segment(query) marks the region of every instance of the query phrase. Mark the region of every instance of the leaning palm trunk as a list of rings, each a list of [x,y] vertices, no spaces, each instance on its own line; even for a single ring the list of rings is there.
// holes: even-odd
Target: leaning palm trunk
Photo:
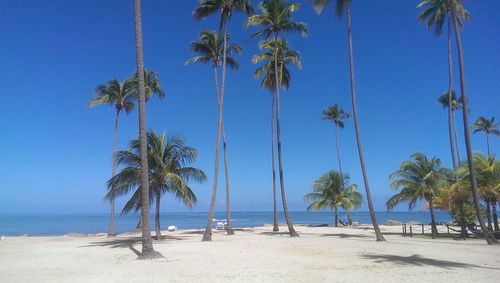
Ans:
[[[223,146],[224,162],[225,177],[226,189],[226,216],[227,222],[226,229],[228,235],[234,235],[234,230],[232,229],[231,220],[230,202],[229,187],[229,174],[228,167],[227,148],[226,137],[225,133],[224,124],[222,120],[222,126],[221,130]],[[214,79],[215,85],[219,106],[220,108],[220,94],[218,82],[218,75],[217,68],[215,65],[214,70]]]
[[[461,160],[460,150],[460,146],[459,144],[457,130],[456,122],[455,111],[457,110],[455,110],[453,111],[452,112],[453,126],[453,130],[455,139],[456,149],[456,155],[458,163],[460,164]]]
[[[347,30],[348,34],[349,56],[350,71],[351,91],[353,114],[356,136],[358,152],[360,161],[366,194],[367,201],[370,213],[371,218],[376,235],[377,241],[385,241],[385,239],[380,231],[374,209],[372,201],[371,194],[369,186],[367,173],[366,171],[361,142],[358,119],[356,98],[355,91],[354,65],[353,60],[352,34],[351,31],[351,21],[350,0],[347,3]]]
[[[496,243],[496,241],[490,234],[485,225],[481,210],[479,192],[478,194],[476,175],[471,144],[468,120],[468,98],[466,94],[465,85],[463,57],[462,47],[460,34],[455,10],[453,6],[451,9],[458,53],[459,61],[460,83],[461,92],[463,103],[463,118],[465,142],[470,178],[473,198],[478,220],[482,231],[488,244],[492,245]],[[454,0],[452,0],[452,4],[454,4]]]
[[[272,98],[271,121],[271,138],[272,144],[271,148],[272,156],[272,170],[273,192],[273,231],[275,232],[279,231],[278,217],[277,213],[277,209],[276,186],[276,181],[275,158],[275,133],[274,124],[275,116],[274,118],[275,110],[275,94],[273,90],[272,93]]]
[[[156,238],[157,240],[161,240],[162,238],[161,232],[160,217],[160,193],[157,193],[155,202],[156,206],[155,211],[155,228]]]
[[[112,179],[115,175],[116,169],[116,150],[117,138],[118,122],[120,110],[118,108],[116,111],[115,121],[114,132],[113,144],[112,161]],[[110,222],[107,237],[111,237],[115,235],[114,231],[115,209],[115,197],[113,194],[110,199],[111,212],[110,215]],[[112,187],[112,191],[114,191],[113,189]]]
[[[451,32],[451,17],[448,17],[448,36],[447,40],[448,50],[448,64],[449,74],[448,97],[448,125],[450,146],[453,168],[456,169],[459,165],[460,160],[458,146],[458,140],[455,125],[455,118],[453,113],[454,109],[453,108],[452,98],[453,78],[452,51]],[[464,206],[463,206],[462,201],[459,205],[460,214],[460,218],[461,234],[463,238],[467,237],[467,230],[465,220]],[[459,189],[458,185],[459,181],[458,176],[455,176],[455,182],[457,185],[457,189]],[[454,143],[457,147],[457,155],[456,157],[455,152]]]
[[[276,125],[277,135],[278,157],[279,174],[281,194],[284,212],[290,236],[291,237],[297,237],[299,236],[295,230],[292,223],[289,213],[286,198],[284,183],[283,169],[282,158],[282,151],[280,129],[280,90],[279,92],[281,82],[278,78],[278,71],[277,56],[278,50],[275,50],[274,59],[275,75],[276,100]],[[278,33],[275,36],[275,44],[277,44]]]
[[[140,146],[141,168],[141,206],[142,228],[142,251],[139,257],[141,259],[145,259],[161,257],[163,256],[154,250],[152,243],[151,232],[149,228],[149,192],[148,169],[147,151],[146,130],[146,123],[145,94],[144,69],[142,47],[142,32],[140,0],[135,0],[135,7],[134,11],[135,17],[136,56],[137,66],[137,71],[139,95],[138,103],[139,109],[139,130]]]
[[[342,185],[343,189],[345,187],[344,184],[343,179],[344,181],[342,167],[341,162],[341,158],[339,146],[339,132],[338,130],[339,126],[337,125],[335,125],[336,133],[335,131],[336,145],[336,149],[338,161],[339,169],[340,176],[342,181]]]
[[[224,162],[225,167],[226,197],[226,219],[227,223],[226,228],[228,236],[234,234],[231,223],[231,213],[230,198],[229,177],[228,166],[226,137],[225,132],[224,125],[222,124],[221,127],[221,131],[223,140]],[[227,22],[225,22],[223,27],[224,39],[223,37],[224,45],[223,55],[222,76],[222,80],[220,102],[221,114],[222,116],[222,101],[225,91],[226,68],[227,66]],[[223,119],[221,115],[221,122],[223,123]]]
[[[216,149],[214,169],[214,178],[210,208],[208,218],[208,222],[205,231],[203,235],[202,241],[211,241],[212,235],[212,224],[214,215],[216,199],[217,188],[218,182],[219,166],[220,154],[220,138],[223,126],[222,122],[223,116],[223,106],[224,92],[225,82],[226,60],[227,34],[226,25],[225,23],[223,24],[224,48],[223,62],[222,69],[223,69],[222,76],[222,83],[221,87],[220,96],[218,96],[218,122],[216,138]],[[215,79],[217,85],[217,72],[215,67]]]
[[[436,235],[438,234],[437,229],[435,217],[433,205],[433,203],[432,199],[430,200],[429,201],[429,208],[431,216],[431,223],[432,237],[433,239],[438,236]]]

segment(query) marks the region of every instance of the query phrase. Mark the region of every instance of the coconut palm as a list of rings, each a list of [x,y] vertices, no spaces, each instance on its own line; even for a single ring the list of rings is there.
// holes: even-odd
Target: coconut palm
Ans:
[[[462,107],[463,105],[463,120],[465,141],[467,156],[467,158],[470,174],[472,193],[477,216],[483,233],[488,244],[494,245],[497,242],[486,228],[481,210],[479,193],[477,187],[477,183],[471,142],[469,129],[468,114],[469,116],[468,98],[466,91],[465,84],[464,65],[462,45],[460,31],[466,19],[465,13],[461,12],[465,10],[462,5],[461,0],[450,0],[451,20],[453,24],[455,35],[458,57],[459,66],[460,82],[461,96],[463,100]]]
[[[198,154],[197,150],[187,145],[182,137],[176,135],[168,136],[164,133],[160,135],[155,132],[149,132],[147,135],[148,153],[150,202],[155,202],[156,206],[155,213],[155,224],[156,238],[161,240],[160,217],[160,204],[161,196],[165,193],[170,193],[183,202],[187,206],[191,208],[197,199],[194,193],[187,183],[190,181],[202,182],[206,180],[206,176],[202,170],[190,166],[197,158]],[[108,190],[107,198],[128,194],[130,191],[135,190],[133,195],[123,208],[122,215],[133,211],[138,212],[141,208],[140,155],[140,140],[136,139],[130,142],[130,150],[119,151],[118,155],[117,164],[125,166],[119,173],[108,181]]]
[[[191,43],[191,50],[199,54],[198,56],[193,57],[186,62],[186,64],[197,63],[211,63],[214,73],[214,79],[218,103],[219,108],[220,107],[221,97],[218,80],[218,68],[223,64],[224,52],[224,43],[219,33],[211,31],[202,31],[200,34],[199,41],[195,41]],[[226,199],[227,197],[226,206],[227,232],[229,235],[234,234],[231,224],[231,220],[229,194],[229,177],[228,172],[227,149],[225,133],[223,119],[222,121],[222,134],[224,157],[226,188]],[[238,63],[235,58],[230,55],[234,54],[238,54],[242,53],[242,48],[236,44],[228,44],[226,55],[226,65],[233,69],[238,69]],[[227,40],[230,40],[229,35],[227,35]]]
[[[333,122],[335,126],[335,137],[336,149],[338,160],[339,168],[339,172],[342,178],[343,175],[339,145],[339,128],[342,129],[344,128],[344,119],[347,119],[351,117],[351,115],[343,110],[343,109],[336,104],[333,104],[322,112],[322,120],[329,120]]]
[[[429,208],[431,217],[432,233],[433,238],[437,236],[437,230],[434,212],[434,199],[445,177],[444,172],[441,167],[441,161],[437,158],[428,159],[423,153],[416,153],[411,156],[411,160],[402,162],[400,168],[390,175],[391,185],[394,190],[401,190],[386,202],[387,209],[391,210],[398,204],[404,201],[408,202],[410,211],[414,208],[418,200],[425,200]]]
[[[495,117],[488,118],[484,117],[480,116],[482,117],[477,118],[473,125],[472,124],[473,134],[480,132],[482,132],[486,134],[487,149],[488,156],[491,155],[490,149],[489,136],[491,133],[495,136],[500,136],[500,132],[499,128],[500,124],[499,122],[495,122]]]
[[[474,156],[474,160],[476,171],[479,192],[486,204],[488,227],[491,231],[492,229],[491,217],[493,220],[495,231],[499,231],[498,219],[496,205],[497,207],[497,202],[500,196],[500,161],[496,160],[493,155],[486,156],[476,153]]]
[[[272,40],[261,41],[259,45],[263,52],[254,56],[252,60],[254,64],[263,63],[257,69],[254,74],[256,78],[264,76],[263,80],[261,84],[264,88],[272,89],[272,106],[276,106],[276,131],[278,150],[278,158],[280,186],[283,208],[289,231],[291,237],[299,236],[294,229],[293,224],[289,215],[285,192],[282,162],[281,147],[280,122],[280,110],[279,89],[282,87],[288,90],[291,79],[291,75],[287,65],[292,64],[299,68],[303,68],[300,59],[300,54],[288,47],[288,43],[283,39]],[[277,212],[276,205],[274,205],[274,226],[273,230],[277,232]],[[273,174],[274,175],[274,131],[272,134],[272,152]],[[275,178],[273,177],[273,192],[274,204],[276,204]],[[274,112],[272,112],[271,129],[273,132],[274,120]]]
[[[307,210],[314,210],[331,209],[334,213],[334,223],[335,227],[338,227],[338,208],[341,207],[348,213],[352,209],[361,205],[362,201],[362,196],[357,190],[357,184],[350,184],[350,179],[348,175],[343,175],[335,171],[330,171],[326,173],[313,183],[313,192],[306,194],[304,200],[312,203],[307,208]]]
[[[460,149],[458,139],[456,123],[455,111],[462,109],[461,102],[462,104],[462,98],[457,98],[454,90],[451,91],[451,125],[449,120],[448,127],[451,132],[449,131],[449,136],[451,136],[450,143],[450,150],[456,149],[456,158],[457,159],[453,160],[455,157],[452,153],[452,158],[454,168],[458,167],[461,160]],[[449,104],[450,106],[449,99],[449,93],[445,91],[445,93],[438,97],[438,101],[444,109],[450,109]]]
[[[370,191],[369,182],[364,159],[361,141],[356,94],[355,87],[354,64],[351,25],[351,0],[336,0],[336,14],[339,19],[346,10],[347,14],[347,29],[349,52],[350,82],[352,106],[352,111],[355,129],[358,153],[363,177],[367,201],[377,241],[385,241],[385,239],[380,231],[375,213]],[[312,0],[313,6],[318,14],[322,13],[322,12],[330,0]]]
[[[141,0],[134,0],[134,13],[136,54],[138,93],[139,117],[139,130],[141,169],[141,206],[142,250],[139,259],[146,259],[162,257],[162,256],[159,252],[155,251],[153,247],[149,222],[149,211],[150,207],[149,202],[150,199],[149,194],[148,169],[146,132],[147,126],[146,127],[145,91],[144,68],[142,46],[142,33],[141,10]]]
[[[128,114],[134,109],[134,98],[132,94],[133,82],[132,80],[127,80],[123,83],[120,83],[117,79],[112,79],[105,85],[99,85],[96,89],[95,96],[88,104],[89,108],[96,105],[105,104],[115,108],[115,118],[113,139],[112,162],[112,172],[111,177],[115,176],[116,166],[116,148],[119,116],[123,113]],[[108,233],[108,237],[114,235],[115,204],[114,196],[109,197],[111,209]]]
[[[254,64],[264,63],[257,68],[254,74],[256,78],[263,76],[261,84],[262,87],[270,90],[272,103],[271,104],[271,138],[272,168],[273,190],[273,231],[279,231],[277,212],[276,187],[275,160],[275,131],[274,127],[275,119],[276,84],[275,75],[274,60],[275,58],[274,53],[278,53],[276,58],[278,58],[277,64],[281,80],[280,81],[280,87],[287,89],[289,88],[291,77],[290,72],[287,66],[290,64],[294,65],[299,68],[301,68],[300,55],[299,53],[288,48],[286,41],[282,39],[277,42],[271,41],[264,41],[260,42],[260,48],[263,52],[252,57],[252,60]],[[283,46],[281,48],[277,47],[281,45]]]
[[[274,81],[276,104],[276,129],[278,153],[278,159],[280,186],[281,193],[284,212],[289,232],[291,237],[297,237],[298,235],[293,227],[289,214],[286,199],[283,172],[282,158],[280,118],[280,87],[286,79],[284,76],[287,75],[283,70],[280,73],[278,64],[280,53],[283,55],[290,51],[285,40],[279,38],[281,34],[286,34],[290,32],[297,32],[303,36],[308,35],[308,29],[305,23],[293,21],[292,14],[299,9],[300,5],[297,3],[291,3],[286,0],[265,0],[258,6],[262,14],[256,14],[249,17],[245,23],[245,27],[254,26],[258,26],[260,29],[251,35],[250,39],[259,36],[263,36],[266,40],[261,44],[261,48],[266,48],[262,45],[270,45],[268,49],[274,48]],[[275,40],[269,41],[268,39],[273,35]],[[282,68],[286,64],[282,64]],[[265,68],[269,69],[269,65]]]
[[[217,128],[214,173],[214,181],[213,185],[210,209],[208,219],[207,226],[203,235],[202,241],[210,241],[212,236],[212,224],[215,208],[218,179],[218,169],[220,150],[220,135],[223,135],[224,158],[226,182],[226,202],[227,234],[234,234],[231,224],[228,166],[225,136],[223,124],[223,104],[225,92],[226,67],[227,63],[228,43],[228,34],[227,23],[231,18],[234,11],[243,12],[249,15],[254,11],[249,0],[202,0],[193,13],[193,18],[199,20],[204,19],[213,14],[220,13],[220,21],[219,28],[222,33],[223,37],[222,68],[222,75],[220,93],[218,96],[218,126]]]

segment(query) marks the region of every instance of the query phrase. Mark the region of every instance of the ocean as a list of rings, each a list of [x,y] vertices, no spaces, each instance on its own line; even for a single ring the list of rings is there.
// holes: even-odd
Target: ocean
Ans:
[[[97,233],[106,233],[108,228],[109,214],[0,214],[0,235],[13,236],[23,235],[38,236],[51,236],[72,233],[92,234]],[[162,229],[166,229],[170,225],[174,225],[180,229],[200,229],[205,227],[207,221],[208,213],[188,212],[184,213],[162,213],[160,218]],[[273,223],[273,212],[232,212],[232,223],[234,228],[255,227]],[[379,224],[383,224],[389,219],[403,222],[412,221],[418,221],[426,224],[430,223],[430,214],[426,211],[421,212],[376,212]],[[333,212],[306,212],[292,211],[290,215],[294,224],[303,224],[316,225],[333,223]],[[140,215],[130,215],[116,216],[115,223],[115,233],[121,233],[135,230]],[[353,219],[361,224],[371,224],[369,212],[351,212]],[[452,220],[448,213],[441,211],[436,211],[436,222],[448,222]],[[214,227],[216,223],[225,221],[225,212],[215,212]],[[279,223],[285,223],[284,215],[280,211],[279,216]],[[154,230],[154,218],[151,214],[151,229]],[[340,212],[339,219],[344,220],[345,214]]]

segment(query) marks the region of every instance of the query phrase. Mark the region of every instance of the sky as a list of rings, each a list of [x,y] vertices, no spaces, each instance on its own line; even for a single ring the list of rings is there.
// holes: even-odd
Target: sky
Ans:
[[[133,12],[133,1],[2,0],[0,4],[0,160],[0,213],[107,213],[110,205],[102,199],[106,190],[105,182],[110,178],[114,119],[114,109],[103,105],[89,109],[87,105],[97,86],[115,78],[121,81],[129,77],[136,69]],[[418,0],[382,0],[378,1],[352,1],[352,25],[356,82],[361,133],[369,180],[376,210],[385,211],[385,202],[393,193],[388,176],[416,151],[441,158],[444,166],[451,165],[447,132],[447,115],[435,99],[447,89],[448,80],[446,36],[437,37],[416,21]],[[290,210],[303,211],[307,206],[302,197],[310,190],[313,181],[329,170],[337,170],[333,124],[320,119],[322,110],[335,102],[351,113],[345,19],[334,19],[333,5],[318,17],[308,2],[303,0],[301,9],[292,17],[309,25],[310,36],[287,35],[291,47],[301,53],[303,70],[292,69],[291,88],[282,94],[282,135],[285,184]],[[146,68],[157,71],[167,96],[164,100],[152,99],[147,105],[147,126],[154,131],[183,134],[188,144],[198,149],[200,157],[194,165],[204,170],[209,179],[205,184],[190,184],[198,197],[198,204],[191,211],[167,194],[162,201],[162,212],[208,211],[213,178],[217,116],[217,104],[210,65],[183,65],[193,55],[188,46],[202,30],[217,30],[218,15],[199,21],[192,20],[191,14],[198,0],[172,1],[142,0],[144,59]],[[235,14],[228,25],[232,40],[242,45],[244,52],[239,58],[240,70],[228,72],[224,111],[224,121],[228,140],[232,207],[236,211],[272,211],[270,119],[271,101],[269,94],[252,75],[256,67],[250,58],[259,52],[257,40],[246,42],[253,29],[243,29],[244,15]],[[471,120],[481,116],[500,116],[500,36],[500,2],[463,0],[472,17],[462,32],[465,67],[466,88],[470,98]],[[344,169],[364,194],[352,118],[339,135]],[[138,132],[138,115],[136,111],[119,119],[118,148],[125,149]],[[472,135],[473,151],[486,153],[485,135]],[[216,211],[224,210],[224,183],[220,181]],[[461,152],[465,155],[462,118],[458,118]],[[455,89],[459,89],[457,56],[454,52]],[[500,151],[499,138],[491,138],[491,147],[494,154]],[[127,198],[119,198],[116,204],[120,210]],[[397,210],[407,210],[407,205],[399,205]],[[359,210],[366,210],[366,202]]]

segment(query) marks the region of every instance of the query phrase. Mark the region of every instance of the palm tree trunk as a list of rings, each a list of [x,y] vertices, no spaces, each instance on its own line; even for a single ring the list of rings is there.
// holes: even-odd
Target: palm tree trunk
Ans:
[[[498,222],[497,207],[497,202],[496,200],[492,202],[492,211],[493,215],[494,229],[496,232],[500,231],[499,223]]]
[[[463,116],[464,130],[466,149],[471,185],[476,213],[483,233],[488,244],[492,245],[496,243],[496,241],[490,234],[485,225],[481,210],[479,192],[478,194],[476,175],[471,144],[468,120],[468,98],[466,94],[465,85],[464,68],[462,47],[460,34],[455,9],[451,8],[452,15],[459,60],[460,83],[461,93],[463,101]],[[451,4],[455,4],[453,0]]]
[[[334,207],[334,219],[335,217],[334,222],[334,226],[337,227],[338,227],[338,208],[336,207]]]
[[[465,213],[464,206],[464,202],[465,201],[461,200],[458,205],[459,205],[460,221],[461,231],[461,235],[464,239],[468,238],[467,226],[466,226],[467,224],[465,220]]]
[[[346,2],[347,8],[347,29],[348,35],[349,55],[350,73],[351,89],[351,93],[353,113],[353,117],[355,128],[357,144],[358,151],[364,183],[366,194],[367,201],[370,213],[371,218],[376,235],[377,241],[385,241],[385,239],[380,231],[374,209],[371,196],[369,185],[362,148],[360,135],[356,101],[355,88],[354,66],[353,59],[352,35],[351,28],[351,18],[350,1]]]
[[[455,111],[452,111],[453,127],[454,136],[456,147],[456,151],[457,161],[459,165],[461,161],[460,148],[457,131],[456,122]]]
[[[221,127],[222,134],[223,148],[225,172],[226,192],[226,216],[227,222],[226,229],[228,235],[234,235],[234,230],[232,229],[231,220],[230,202],[229,191],[229,180],[228,165],[227,150],[227,146],[224,126],[224,122],[222,120],[222,129]],[[220,94],[218,81],[218,77],[217,66],[214,66],[214,79],[217,96],[219,106],[220,108]]]
[[[453,135],[453,113],[452,115],[453,109],[452,98],[453,76],[452,59],[451,36],[451,21],[449,16],[448,19],[448,63],[449,74],[448,97],[448,124],[449,138],[451,154],[454,169],[458,167],[458,163],[455,154],[454,143],[455,143]]]
[[[271,121],[271,138],[272,144],[271,148],[272,154],[272,171],[273,193],[273,231],[275,232],[279,231],[278,217],[277,210],[276,186],[276,181],[275,158],[275,129],[274,125],[275,115],[275,94],[273,90],[272,94],[272,98]]]
[[[114,132],[113,144],[112,161],[112,177],[116,176],[115,175],[117,163],[116,165],[116,148],[117,140],[118,120],[120,111],[118,108],[116,111],[115,121]],[[110,215],[110,222],[107,236],[110,237],[115,236],[114,230],[115,212],[115,197],[116,196],[112,195],[110,201],[111,210]],[[114,191],[114,187],[110,190]]]
[[[203,235],[202,241],[211,241],[212,237],[212,225],[214,214],[215,209],[216,199],[218,180],[219,169],[220,151],[220,138],[223,126],[222,122],[223,116],[223,106],[224,92],[225,82],[226,60],[226,51],[227,41],[226,24],[223,24],[224,47],[223,62],[222,69],[223,67],[222,79],[222,83],[221,87],[220,96],[218,96],[218,122],[216,138],[215,162],[214,167],[214,180],[213,184],[211,201],[207,224],[205,231]],[[215,77],[217,83],[217,73],[215,68]]]
[[[486,209],[487,223],[487,227],[489,231],[493,230],[492,225],[491,210],[490,203],[487,199],[486,201]]]
[[[449,74],[448,97],[448,125],[450,146],[453,168],[456,169],[459,165],[460,159],[459,150],[458,139],[456,131],[454,111],[452,100],[453,82],[453,69],[452,58],[451,21],[451,17],[448,17],[448,36],[447,40],[448,50],[448,64]],[[463,202],[459,204],[460,215],[460,219],[461,233],[464,238],[467,236],[467,232],[466,228],[464,207],[463,206]],[[456,175],[454,182],[458,184],[459,180]],[[456,143],[456,156],[455,153],[455,147],[454,149]],[[460,188],[457,186],[457,190]]]
[[[353,224],[353,220],[349,211],[347,210],[345,210],[346,214],[347,217],[350,224],[351,225]]]
[[[224,159],[224,163],[226,192],[226,217],[227,223],[226,228],[228,236],[229,235],[234,235],[234,231],[232,227],[231,220],[231,210],[230,199],[229,178],[228,166],[227,147],[225,132],[224,125],[223,123],[222,128],[223,149]]]
[[[155,202],[156,206],[155,211],[155,226],[156,238],[157,240],[161,240],[162,238],[161,232],[160,217],[160,194],[159,191],[155,197],[156,198]]]
[[[487,132],[486,136],[487,146],[487,150],[488,156],[491,156],[490,150],[489,135]]]
[[[339,171],[342,182],[342,186],[344,189],[344,181],[342,167],[341,162],[341,158],[339,146],[339,136],[338,125],[335,125],[336,133],[335,131],[336,146],[336,150],[338,159]]]
[[[431,225],[432,237],[433,239],[438,236],[436,235],[438,234],[437,229],[435,218],[434,210],[433,206],[433,202],[431,198],[429,201],[429,206],[431,217]]]
[[[283,171],[282,158],[282,151],[280,129],[280,84],[281,80],[278,79],[278,73],[277,54],[278,50],[275,50],[274,58],[275,76],[276,100],[276,123],[277,137],[278,157],[279,175],[281,194],[284,212],[290,236],[291,237],[299,237],[293,226],[289,213],[286,198],[284,183]],[[275,43],[277,44],[278,35],[276,32],[275,37]]]
[[[221,116],[222,121],[221,130],[223,141],[223,150],[224,156],[226,191],[226,216],[227,224],[226,229],[228,235],[234,235],[234,230],[232,229],[231,220],[230,196],[229,179],[228,167],[227,148],[225,130],[223,122],[223,117]],[[222,107],[222,101],[225,91],[226,68],[227,66],[227,22],[225,22],[223,27],[224,39],[223,61],[222,70],[222,83],[221,88],[220,107]],[[221,114],[222,116],[222,109]]]
[[[141,206],[142,228],[142,251],[139,257],[141,259],[146,259],[162,257],[160,253],[155,251],[153,247],[149,222],[149,193],[148,170],[146,131],[145,87],[144,80],[144,69],[142,47],[142,34],[141,11],[141,0],[135,0],[134,4],[135,24],[136,51],[137,71],[139,95],[138,103],[139,109],[139,128],[140,146],[141,168]]]

